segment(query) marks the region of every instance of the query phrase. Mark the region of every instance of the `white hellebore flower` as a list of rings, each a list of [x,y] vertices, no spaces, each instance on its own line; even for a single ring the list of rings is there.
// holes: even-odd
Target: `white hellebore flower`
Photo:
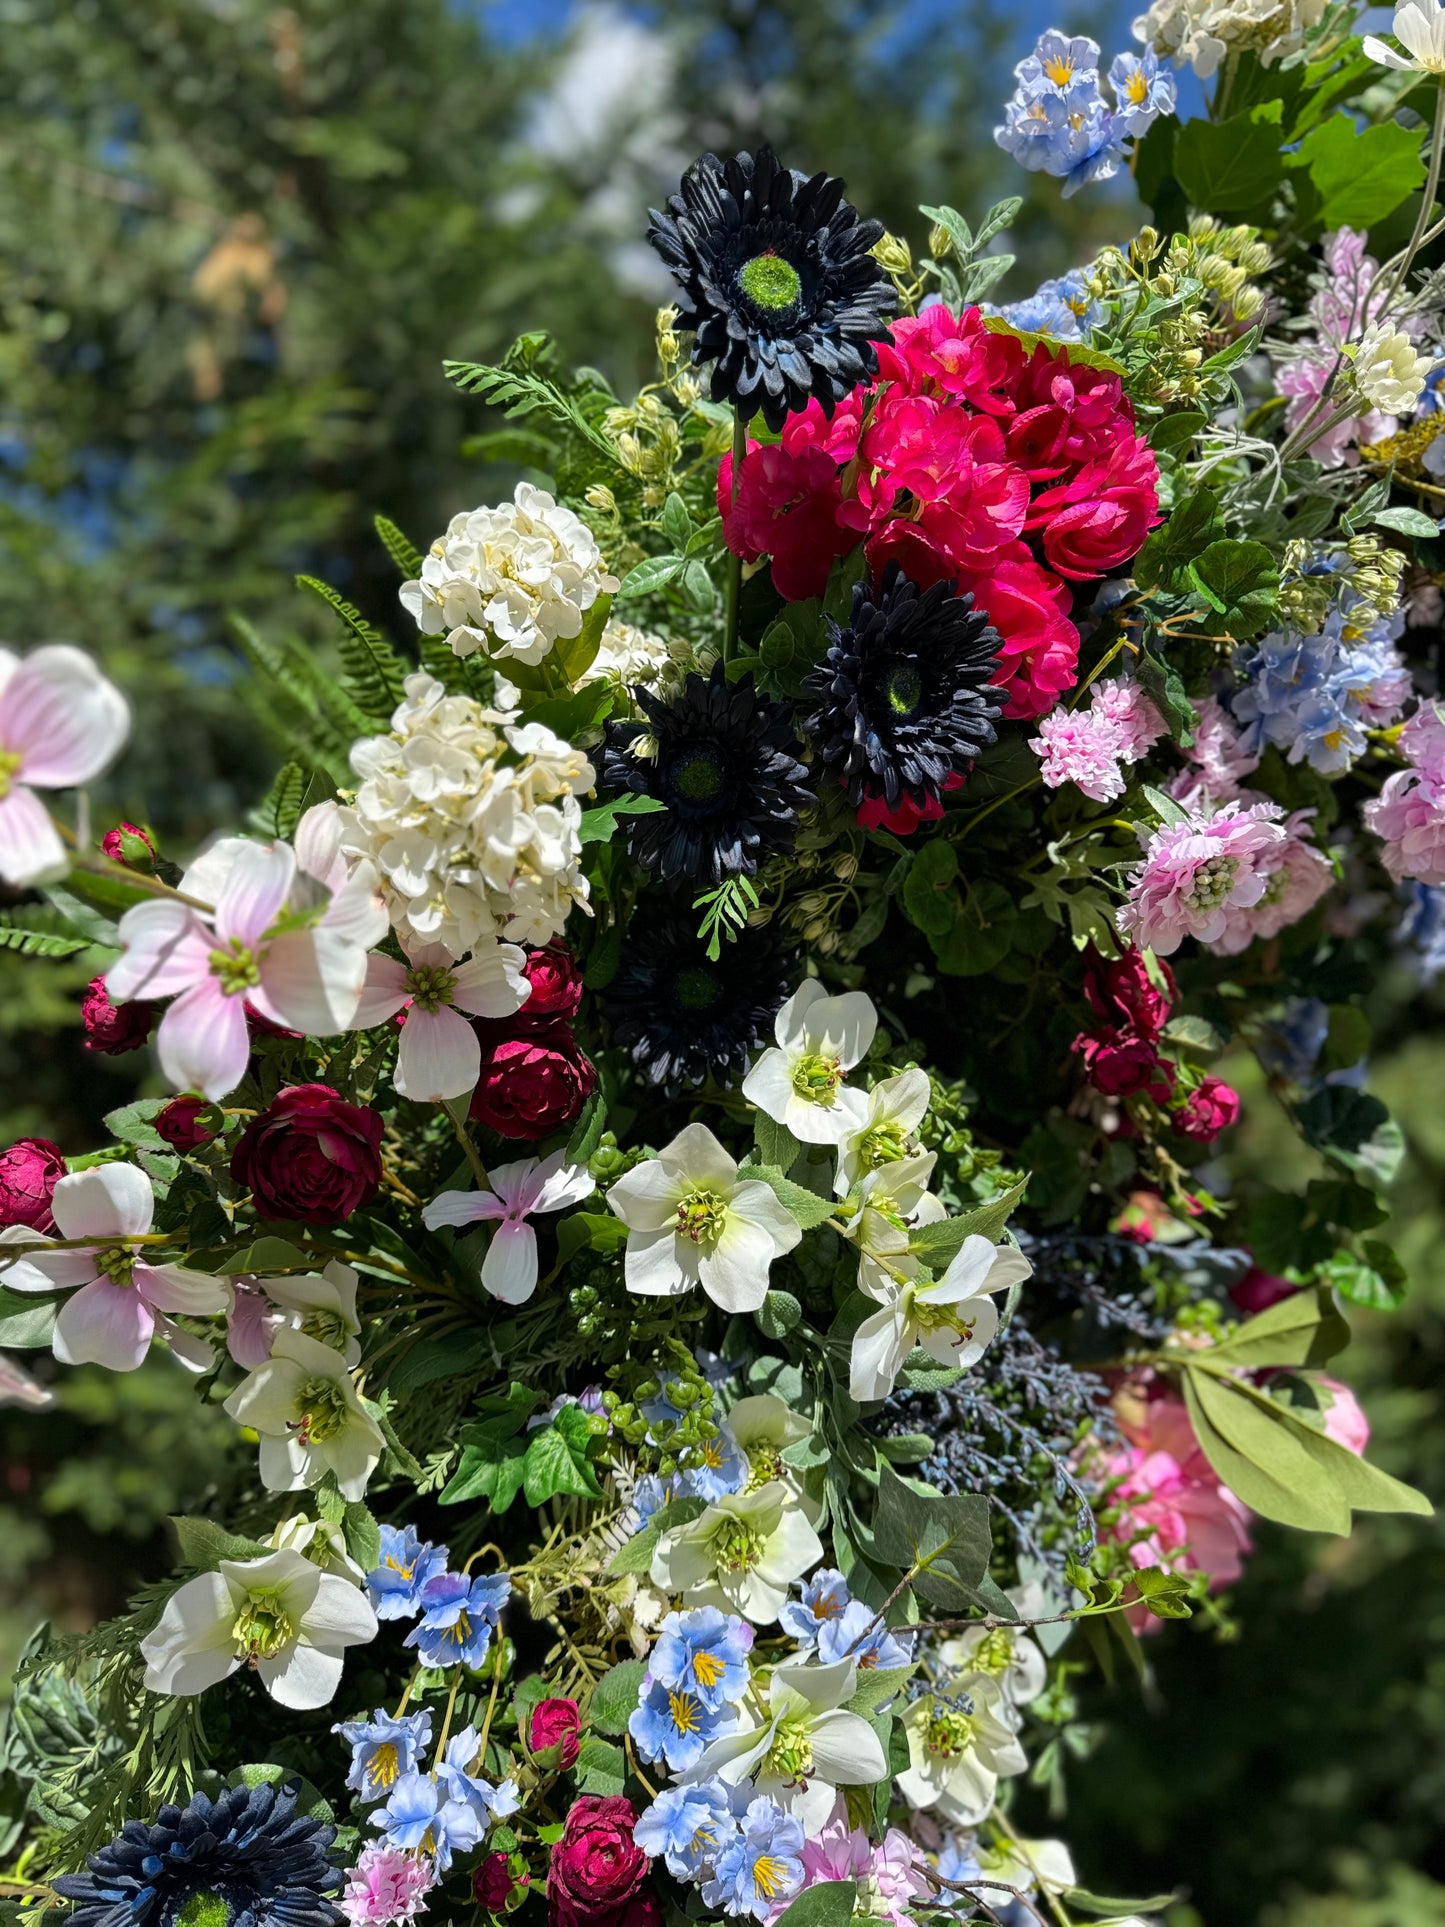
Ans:
[[[1408,57],[1403,56],[1373,34],[1363,39],[1363,52],[1372,59],[1393,69],[1445,75],[1445,7],[1437,0],[1402,0],[1395,10],[1391,28],[1395,36],[1408,50]]]
[[[766,1693],[767,1720],[743,1732],[726,1734],[712,1741],[683,1779],[684,1785],[717,1778],[731,1788],[752,1780],[758,1794],[768,1796],[797,1818],[807,1836],[815,1837],[830,1820],[839,1787],[874,1785],[888,1776],[887,1763],[875,1731],[861,1715],[842,1710],[857,1684],[857,1661],[851,1655],[824,1666],[793,1661],[773,1668]]]
[[[300,1553],[323,1572],[344,1578],[356,1586],[364,1586],[366,1574],[362,1567],[347,1554],[343,1525],[298,1514],[281,1520],[263,1542],[276,1550],[292,1549]]]
[[[1382,412],[1398,415],[1414,410],[1436,358],[1418,353],[1409,335],[1377,322],[1367,328],[1359,343],[1352,349],[1355,383],[1368,401]]]
[[[773,1394],[750,1395],[733,1403],[723,1423],[727,1434],[744,1454],[748,1464],[748,1490],[773,1481],[781,1482],[802,1505],[810,1519],[816,1520],[821,1508],[804,1490],[800,1474],[781,1457],[787,1447],[810,1435],[812,1424]]]
[[[845,1198],[858,1181],[887,1164],[918,1157],[921,1149],[914,1136],[931,1103],[931,1085],[927,1072],[916,1066],[877,1084],[869,1094],[847,1090],[842,1094],[854,1121],[839,1141],[835,1194]],[[936,1155],[929,1154],[930,1172]]]
[[[212,1352],[177,1329],[165,1314],[215,1315],[225,1311],[229,1300],[225,1285],[216,1278],[171,1264],[153,1265],[145,1261],[146,1246],[135,1241],[151,1230],[155,1199],[149,1178],[133,1165],[114,1162],[69,1175],[58,1181],[51,1204],[57,1233],[64,1240],[94,1240],[90,1248],[53,1250],[47,1237],[26,1227],[8,1227],[0,1236],[0,1285],[23,1292],[71,1291],[57,1313],[52,1345],[55,1358],[66,1364],[96,1363],[119,1372],[139,1367],[158,1329],[187,1366],[209,1365]],[[6,1246],[23,1248],[24,1255],[6,1265]]]
[[[898,1278],[912,1279],[922,1268],[909,1249],[909,1232],[918,1225],[941,1221],[947,1215],[943,1204],[925,1189],[936,1159],[933,1152],[883,1165],[865,1177],[859,1187],[853,1216],[841,1227],[843,1233],[859,1250],[859,1285],[864,1291],[881,1300]]]
[[[64,846],[36,790],[72,788],[99,776],[119,751],[129,734],[130,714],[124,698],[81,650],[65,643],[40,646],[23,660],[0,646],[0,880],[19,888],[63,875],[68,867]]]
[[[397,1094],[414,1100],[440,1103],[472,1093],[481,1071],[481,1046],[468,1016],[498,1019],[514,1014],[530,996],[531,986],[525,974],[525,954],[517,945],[483,940],[468,961],[458,964],[441,945],[410,946],[407,964],[375,952],[368,958],[366,981],[351,1027],[368,1030],[407,1008],[392,1082]]]
[[[318,1484],[329,1469],[344,1498],[359,1502],[384,1448],[384,1435],[359,1400],[343,1355],[299,1331],[284,1326],[276,1332],[270,1358],[251,1373],[223,1404],[230,1417],[260,1433],[259,1469],[263,1485],[270,1491],[297,1490]]]
[[[471,1192],[449,1191],[441,1193],[424,1208],[423,1220],[429,1230],[487,1220],[499,1220],[480,1270],[484,1289],[506,1304],[520,1304],[531,1298],[537,1286],[538,1260],[536,1233],[528,1221],[530,1215],[558,1211],[589,1196],[597,1187],[585,1166],[567,1164],[564,1149],[540,1161],[531,1157],[494,1168],[490,1173],[491,1189]]]
[[[971,1627],[940,1645],[939,1664],[957,1677],[951,1682],[970,1694],[975,1676],[995,1681],[1002,1692],[1005,1712],[1027,1705],[1043,1691],[1047,1681],[1047,1660],[1027,1627],[1006,1625],[991,1628]],[[1042,1586],[1036,1582],[1009,1590],[1008,1596],[1025,1620],[1042,1617],[1049,1611]]]
[[[344,1649],[376,1637],[377,1618],[364,1592],[344,1578],[326,1572],[289,1547],[254,1560],[222,1562],[217,1570],[192,1578],[172,1595],[155,1630],[140,1644],[146,1663],[145,1686],[153,1692],[182,1697],[197,1695],[245,1665],[255,1669],[267,1691],[279,1704],[295,1710],[310,1710],[330,1702],[342,1677]]]
[[[688,1125],[657,1157],[627,1171],[608,1191],[608,1205],[630,1230],[625,1255],[625,1279],[628,1289],[641,1295],[676,1296],[700,1284],[709,1298],[727,1312],[740,1313],[758,1310],[767,1295],[770,1263],[800,1242],[801,1228],[764,1181],[738,1177],[739,1167],[709,1129],[698,1123]]]
[[[902,1719],[908,1742],[910,1765],[898,1777],[898,1786],[912,1807],[934,1810],[942,1820],[959,1827],[978,1826],[993,1806],[998,1779],[1022,1773],[1029,1763],[1009,1723],[1001,1689],[994,1681],[980,1677],[969,1689],[974,1710],[968,1713],[931,1694],[923,1694],[906,1709]]]
[[[789,1586],[823,1558],[822,1544],[792,1493],[778,1480],[746,1492],[724,1496],[692,1521],[663,1532],[653,1553],[649,1575],[654,1586],[669,1594],[681,1593],[688,1606],[711,1606],[741,1615],[758,1626],[775,1621],[788,1595]]]
[[[868,1053],[877,1029],[876,1009],[865,993],[854,991],[831,997],[820,982],[808,978],[781,1008],[775,1022],[776,1047],[765,1050],[742,1083],[744,1096],[804,1143],[839,1144],[856,1121],[843,1090],[843,1077]]]
[[[264,1293],[281,1315],[279,1322],[301,1332],[318,1343],[340,1353],[347,1368],[354,1368],[360,1361],[360,1325],[356,1307],[358,1280],[355,1270],[338,1260],[331,1260],[320,1273],[268,1278],[260,1281]]]
[[[889,1396],[910,1352],[918,1345],[941,1364],[967,1370],[982,1356],[998,1330],[999,1314],[991,1294],[1031,1276],[1031,1264],[1012,1246],[996,1246],[981,1235],[967,1236],[941,1278],[932,1284],[879,1282],[860,1273],[860,1289],[881,1300],[884,1308],[865,1319],[854,1334],[850,1363],[850,1395],[861,1403]]]

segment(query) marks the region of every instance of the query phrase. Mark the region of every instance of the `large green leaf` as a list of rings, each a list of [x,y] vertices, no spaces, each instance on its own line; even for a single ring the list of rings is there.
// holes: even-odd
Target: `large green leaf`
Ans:
[[[1283,180],[1278,101],[1216,122],[1194,117],[1180,126],[1173,149],[1173,170],[1193,206],[1201,211],[1229,217],[1261,212]],[[1268,107],[1274,107],[1273,122],[1268,116]]]
[[[1334,1308],[1328,1290],[1303,1290],[1275,1303],[1240,1327],[1231,1337],[1204,1351],[1191,1354],[1191,1360],[1204,1370],[1215,1370],[1226,1373],[1240,1367],[1280,1366],[1317,1367],[1346,1348],[1350,1340],[1349,1326]]]
[[[981,1235],[996,1243],[1014,1208],[1023,1198],[1029,1180],[1026,1176],[993,1199],[968,1211],[940,1222],[917,1226],[910,1235],[910,1250],[936,1273],[944,1269],[956,1254],[968,1236]]]
[[[1304,165],[1321,198],[1318,223],[1329,231],[1344,226],[1366,230],[1382,220],[1423,184],[1426,170],[1421,151],[1424,130],[1418,125],[1408,129],[1392,119],[1361,129],[1352,114],[1340,111],[1316,126],[1302,141],[1295,164]]]
[[[1292,1527],[1345,1535],[1351,1528],[1350,1508],[1335,1482],[1319,1474],[1308,1453],[1293,1439],[1278,1418],[1258,1410],[1242,1392],[1240,1383],[1189,1369],[1184,1375],[1186,1403],[1203,1451],[1224,1484],[1257,1513]]]
[[[900,1478],[885,1461],[880,1461],[877,1506],[873,1524],[874,1548],[880,1561],[914,1573],[914,1590],[945,1611],[959,1611],[972,1604],[991,1612],[1010,1607],[1003,1617],[1016,1616],[1005,1597],[993,1587],[985,1598],[980,1591],[986,1581],[992,1542],[987,1498],[980,1495],[947,1496],[933,1493]]]

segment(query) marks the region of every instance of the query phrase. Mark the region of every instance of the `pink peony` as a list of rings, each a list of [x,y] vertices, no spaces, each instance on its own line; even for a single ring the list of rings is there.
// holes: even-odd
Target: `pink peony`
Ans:
[[[104,976],[97,976],[88,984],[82,1000],[81,1014],[86,1049],[100,1054],[115,1055],[128,1053],[143,1046],[149,1037],[157,1007],[149,1001],[139,1000],[112,1002],[107,993]]]
[[[1171,970],[1160,961],[1153,965],[1160,981],[1156,983],[1141,951],[1128,947],[1115,959],[1104,959],[1092,948],[1087,956],[1083,990],[1086,1000],[1099,1017],[1117,1025],[1128,1025],[1148,1039],[1158,1038],[1168,1020],[1177,989]]]
[[[1367,828],[1382,840],[1381,861],[1395,882],[1412,879],[1428,885],[1445,885],[1445,713],[1434,703],[1421,707],[1400,734],[1399,748],[1410,760],[1409,768],[1394,773],[1386,780],[1379,797],[1365,804],[1363,814]]]
[[[45,1139],[33,1137],[18,1140],[0,1155],[0,1226],[18,1225],[39,1231],[53,1230],[52,1201],[56,1186],[67,1174],[66,1160],[59,1147]]]
[[[1233,908],[1227,913],[1226,930],[1215,946],[1222,955],[1237,954],[1256,938],[1271,938],[1300,920],[1327,893],[1335,878],[1328,856],[1307,840],[1304,832],[1316,813],[1312,809],[1294,812],[1283,822],[1284,840],[1268,867],[1265,890],[1256,905]],[[1266,802],[1248,791],[1240,793],[1243,801],[1252,801],[1263,811]]]
[[[1142,946],[1169,956],[1188,935],[1207,945],[1216,945],[1230,927],[1231,913],[1260,903],[1286,840],[1276,805],[1230,802],[1213,815],[1188,811],[1186,822],[1164,825],[1147,838],[1144,862],[1131,874],[1129,899],[1117,915],[1118,928]]]
[[[972,590],[977,606],[985,611],[1003,639],[996,681],[1008,690],[1009,698],[1002,715],[1007,719],[1034,719],[1051,710],[1076,679],[1079,633],[1067,616],[1073,597],[1065,582],[1035,562],[1024,544],[1018,543],[1003,551],[992,569],[981,577],[959,577],[960,590]]]
[[[385,1927],[412,1921],[419,1912],[425,1912],[425,1897],[436,1882],[431,1863],[380,1842],[364,1846],[355,1865],[347,1870],[347,1885],[336,1903],[352,1927]]]
[[[1045,561],[1066,578],[1085,580],[1099,577],[1134,559],[1150,530],[1162,519],[1158,504],[1158,471],[1156,459],[1146,443],[1136,437],[1118,442],[1103,455],[1085,465],[1075,477],[1048,490],[1034,500],[1027,527],[1041,530]]]
[[[856,1882],[869,1919],[889,1921],[893,1927],[913,1927],[909,1904],[925,1899],[933,1893],[917,1843],[899,1829],[889,1827],[882,1842],[875,1846],[863,1831],[849,1826],[845,1813],[838,1810],[816,1837],[805,1842],[801,1854],[805,1875],[804,1891],[821,1884],[848,1881]],[[791,1902],[780,1901],[766,1918],[770,1927],[780,1918]]]

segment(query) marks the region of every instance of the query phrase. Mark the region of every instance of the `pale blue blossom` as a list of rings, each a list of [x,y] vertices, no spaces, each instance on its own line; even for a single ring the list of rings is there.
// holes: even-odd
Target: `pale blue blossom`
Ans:
[[[1019,331],[1040,334],[1059,341],[1082,341],[1102,315],[1102,308],[1088,293],[1083,270],[1073,269],[1063,276],[1043,281],[1033,295],[991,310]]]
[[[801,1890],[806,1875],[801,1856],[805,1838],[801,1823],[770,1798],[760,1797],[750,1801],[734,1835],[715,1856],[712,1877],[702,1886],[703,1903],[730,1916],[749,1915],[764,1920],[779,1902],[787,1902]]]
[[[698,1784],[665,1789],[636,1820],[633,1835],[636,1845],[651,1858],[663,1858],[670,1873],[680,1880],[693,1880],[739,1832],[726,1786],[714,1779]]]

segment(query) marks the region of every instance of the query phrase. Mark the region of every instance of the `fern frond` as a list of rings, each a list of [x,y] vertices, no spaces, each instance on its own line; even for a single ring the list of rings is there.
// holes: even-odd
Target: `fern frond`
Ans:
[[[17,907],[0,910],[0,949],[15,950],[24,955],[65,958],[92,947],[93,939],[77,930],[65,915],[50,904],[26,904]]]
[[[522,419],[539,412],[564,425],[616,463],[619,454],[612,440],[590,420],[578,403],[550,379],[524,370],[493,365],[448,361],[443,364],[443,372],[465,392],[479,395],[485,402],[503,409],[508,420]]]
[[[424,557],[421,551],[417,549],[400,529],[387,517],[377,514],[374,518],[374,526],[378,536],[396,566],[405,578],[412,579],[419,575]]]
[[[343,681],[371,722],[386,722],[402,699],[405,665],[386,639],[366,621],[359,611],[326,583],[312,576],[303,574],[296,577],[297,584],[320,597],[340,619],[344,629],[338,644],[343,670]]]

